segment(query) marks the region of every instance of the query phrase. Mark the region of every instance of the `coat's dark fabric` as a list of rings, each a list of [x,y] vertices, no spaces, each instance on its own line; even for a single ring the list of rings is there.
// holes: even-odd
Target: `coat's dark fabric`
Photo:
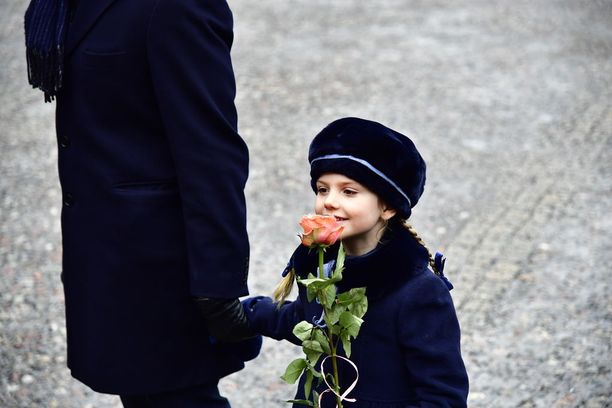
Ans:
[[[369,305],[359,336],[353,341],[351,360],[359,367],[360,380],[350,396],[358,401],[346,405],[357,408],[388,407],[466,407],[468,380],[460,349],[460,331],[451,297],[445,283],[427,268],[427,253],[404,228],[396,227],[375,250],[363,256],[346,258],[343,280],[338,284],[338,290],[342,292],[354,287],[366,287]],[[312,321],[321,315],[320,305],[307,302],[304,289],[300,288],[298,299],[277,309],[270,298],[258,297],[247,299],[244,303],[252,326],[262,334],[277,339],[287,339],[295,343],[300,343],[291,332],[296,323],[302,320]],[[304,276],[316,269],[316,258],[303,246],[296,250],[292,262],[299,276]],[[341,381],[345,387],[350,383],[351,371],[344,368],[341,372]],[[331,247],[326,254],[326,260],[335,257],[334,251]],[[299,383],[297,398],[303,398],[302,382]],[[329,398],[324,407],[335,407],[333,399]]]
[[[248,150],[237,132],[234,78],[229,54],[233,38],[231,13],[225,1],[129,0],[80,1],[67,35],[64,84],[57,97],[57,132],[59,148],[59,173],[63,196],[62,224],[63,238],[63,279],[65,291],[69,366],[74,376],[97,391],[121,394],[155,393],[208,382],[244,367],[239,355],[221,350],[224,346],[211,344],[202,320],[192,302],[191,296],[231,298],[247,294],[248,244],[243,190],[248,172]]]

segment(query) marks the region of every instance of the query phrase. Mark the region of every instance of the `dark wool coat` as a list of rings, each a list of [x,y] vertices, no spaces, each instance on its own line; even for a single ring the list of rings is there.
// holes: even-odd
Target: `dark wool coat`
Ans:
[[[358,400],[345,405],[358,408],[455,407],[465,407],[468,390],[468,379],[460,350],[460,331],[452,300],[445,282],[428,269],[428,254],[403,227],[396,227],[374,251],[362,256],[346,258],[343,280],[338,284],[338,290],[342,292],[354,287],[366,287],[369,305],[359,336],[353,341],[351,359],[358,367],[360,377],[356,388],[348,395]],[[322,315],[320,306],[307,302],[304,288],[300,287],[299,297],[293,302],[286,302],[279,310],[269,297],[251,298],[244,302],[250,321],[254,328],[264,335],[300,344],[292,333],[293,326],[303,320],[312,321]],[[298,247],[290,263],[302,277],[316,270],[316,256],[304,247]],[[354,377],[345,365],[341,365],[340,380],[345,390]],[[336,407],[333,398],[326,397],[323,407]],[[331,247],[326,254],[326,259],[335,258],[335,251]],[[302,380],[298,388],[297,398],[303,398]]]
[[[63,280],[65,293],[69,368],[75,377],[99,392],[126,394],[151,393],[191,386],[212,380],[243,368],[242,357],[229,346],[213,345],[192,300],[192,295],[229,298],[246,295],[248,252],[243,189],[247,178],[248,150],[238,133],[234,102],[235,85],[229,52],[233,38],[231,13],[225,1],[129,0],[81,1],[67,33],[64,84],[57,98],[57,128],[60,184],[63,192],[62,226],[63,240]]]

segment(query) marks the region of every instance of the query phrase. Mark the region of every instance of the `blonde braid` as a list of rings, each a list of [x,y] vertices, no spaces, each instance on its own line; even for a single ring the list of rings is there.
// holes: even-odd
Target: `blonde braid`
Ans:
[[[273,293],[274,300],[277,302],[277,307],[280,308],[293,289],[293,284],[295,280],[295,271],[292,267],[279,283],[275,289]]]
[[[429,260],[429,264],[436,275],[440,275],[440,272],[436,266],[434,257],[429,249],[414,227],[406,220],[402,224],[411,234],[419,244],[423,246],[427,250]]]

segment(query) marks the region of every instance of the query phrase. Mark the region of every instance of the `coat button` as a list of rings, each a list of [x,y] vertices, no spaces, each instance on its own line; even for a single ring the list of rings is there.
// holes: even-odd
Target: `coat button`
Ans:
[[[63,198],[63,202],[64,206],[69,207],[74,204],[74,199],[72,194],[67,192],[68,193],[64,193]]]
[[[70,144],[70,140],[67,136],[63,135],[59,137],[59,143],[60,147],[65,148],[67,148]]]

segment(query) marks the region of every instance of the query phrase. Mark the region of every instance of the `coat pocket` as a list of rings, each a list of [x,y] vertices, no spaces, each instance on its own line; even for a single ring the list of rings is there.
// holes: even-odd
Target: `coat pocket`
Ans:
[[[142,181],[122,182],[113,184],[112,189],[118,192],[133,193],[160,193],[171,192],[178,193],[178,185],[176,180],[154,180],[152,181]]]
[[[93,50],[87,49],[83,51],[82,56],[83,66],[87,69],[100,69],[105,70],[122,67],[129,55],[127,51],[119,50]]]
[[[169,205],[176,208],[180,207],[180,196],[178,186],[176,180],[159,180],[155,181],[144,181],[126,182],[116,183],[111,187],[115,197],[125,203],[147,203],[151,204],[155,203]]]

